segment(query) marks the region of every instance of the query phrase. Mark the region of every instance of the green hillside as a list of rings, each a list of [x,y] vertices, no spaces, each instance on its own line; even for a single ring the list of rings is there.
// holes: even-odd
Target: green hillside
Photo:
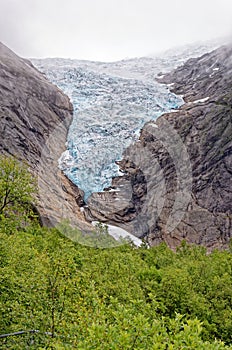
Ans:
[[[0,337],[0,349],[90,349],[108,350],[124,349],[144,349],[148,350],[163,349],[232,349],[232,317],[231,313],[232,297],[232,258],[231,251],[215,251],[208,255],[203,247],[189,246],[183,243],[177,252],[173,252],[163,244],[149,249],[145,246],[138,248],[128,244],[109,249],[91,248],[71,241],[55,229],[42,228],[31,213],[29,200],[32,187],[26,187],[27,181],[31,181],[29,174],[23,173],[24,189],[28,188],[28,198],[25,193],[25,201],[17,197],[0,216],[0,279],[0,331],[0,335],[24,331],[28,331],[22,334]],[[1,201],[4,201],[4,169],[9,160],[3,160],[0,183],[1,189]],[[14,187],[16,193],[19,189],[16,181]],[[14,169],[18,169],[19,164],[15,163]],[[21,201],[23,210],[18,207]],[[7,181],[13,180],[11,175]],[[27,211],[24,204],[28,203]]]

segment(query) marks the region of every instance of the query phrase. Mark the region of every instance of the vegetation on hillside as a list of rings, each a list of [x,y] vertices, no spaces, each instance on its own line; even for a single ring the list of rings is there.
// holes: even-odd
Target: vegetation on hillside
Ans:
[[[204,248],[183,244],[175,254],[163,244],[149,249],[145,246],[137,248],[130,244],[108,249],[103,249],[84,246],[70,240],[55,229],[41,228],[37,221],[31,220],[25,224],[15,225],[21,212],[18,205],[11,211],[2,211],[0,218],[0,335],[22,331],[37,331],[0,338],[0,349],[83,349],[116,350],[143,349],[147,350],[176,349],[212,350],[232,349],[232,318],[231,314],[232,298],[232,255],[230,251],[215,251],[208,256]],[[21,201],[25,210],[25,202],[30,208],[30,198]],[[20,179],[29,185],[31,176]],[[5,173],[1,168],[0,173],[3,177]]]
[[[33,195],[36,191],[36,187],[35,182],[33,177],[28,170],[27,166],[13,157],[1,155],[0,158],[0,219],[2,226],[4,221],[5,228],[8,235],[12,229],[16,227],[18,228],[21,226],[26,224],[33,216],[32,204],[34,200]]]

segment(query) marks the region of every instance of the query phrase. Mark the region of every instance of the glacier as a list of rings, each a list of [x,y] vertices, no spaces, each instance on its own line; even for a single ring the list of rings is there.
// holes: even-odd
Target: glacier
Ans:
[[[160,72],[164,73],[171,70],[181,64],[190,57],[209,51],[208,47],[188,50],[181,54],[167,54],[163,56],[138,58],[109,63],[56,58],[46,59],[32,59],[33,64],[46,75],[49,80],[55,84],[69,96],[74,107],[74,114],[73,121],[69,130],[67,141],[67,149],[60,158],[59,165],[71,181],[84,191],[86,201],[92,192],[100,192],[111,185],[112,178],[120,175],[119,169],[115,162],[122,158],[124,150],[133,142],[137,141],[141,129],[146,122],[154,120],[163,113],[176,110],[183,102],[182,98],[171,93],[168,87],[157,82],[155,78],[159,77]]]

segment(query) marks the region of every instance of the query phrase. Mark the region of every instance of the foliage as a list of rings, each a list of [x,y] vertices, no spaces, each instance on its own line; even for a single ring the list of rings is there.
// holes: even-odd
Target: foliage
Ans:
[[[11,156],[5,156],[1,155],[0,158],[0,215],[1,225],[4,221],[5,228],[8,233],[12,228],[13,220],[16,226],[25,221],[32,215],[31,204],[34,200],[33,195],[36,191],[34,181],[32,176],[28,170],[27,166],[13,157]]]
[[[124,243],[126,243],[126,240],[122,239],[118,240],[115,240],[108,232],[108,226],[103,224],[99,222],[95,225],[95,230],[91,232],[85,233],[81,232],[80,230],[75,227],[72,226],[68,220],[63,220],[62,222],[57,225],[57,229],[64,235],[73,241],[86,246],[97,248],[107,248],[119,246]]]
[[[11,236],[2,231],[0,232],[1,274],[0,286],[1,290],[0,323],[1,333],[8,333],[24,330],[39,330],[40,333],[15,336],[2,339],[2,349],[20,349],[29,347],[36,349],[179,349],[228,349],[231,342],[231,328],[232,324],[231,309],[232,292],[231,287],[231,253],[214,251],[211,255],[207,255],[203,249],[196,247],[189,247],[174,254],[164,245],[154,248],[134,248],[129,245],[108,249],[100,249],[83,246],[69,240],[54,229],[48,229],[30,225]]]
[[[17,210],[12,212],[12,222],[8,221],[11,236],[6,230],[6,226],[0,220],[0,324],[1,334],[33,330],[37,332],[0,338],[0,349],[80,349],[119,350],[139,349],[160,350],[164,349],[175,350],[179,349],[210,350],[232,349],[231,331],[232,327],[231,307],[232,303],[232,256],[230,251],[215,251],[208,256],[203,248],[184,244],[174,253],[163,244],[149,249],[145,246],[136,248],[129,244],[106,249],[82,245],[68,238],[55,229],[41,228],[35,221],[23,226],[16,227],[14,223],[20,212],[17,205]],[[71,228],[64,224],[60,228],[62,233]],[[72,239],[77,233],[74,228],[70,234]],[[107,236],[105,228],[99,228]]]

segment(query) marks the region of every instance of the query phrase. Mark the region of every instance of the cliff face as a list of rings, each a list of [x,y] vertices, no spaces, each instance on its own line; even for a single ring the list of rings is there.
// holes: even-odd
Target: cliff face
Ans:
[[[124,176],[113,179],[111,191],[93,194],[89,199],[86,214],[87,218],[96,219],[120,226],[137,236],[146,237],[151,245],[164,241],[174,249],[184,239],[190,243],[202,244],[210,250],[216,247],[223,247],[227,245],[232,234],[232,86],[231,82],[232,72],[232,47],[223,47],[196,59],[191,59],[184,65],[159,80],[163,83],[171,84],[170,89],[177,94],[182,94],[186,103],[177,111],[163,115],[156,121],[156,125],[152,122],[146,124],[142,130],[140,140],[126,150],[123,160],[119,164]]]
[[[38,178],[38,185],[39,191],[37,208],[38,207],[42,222],[48,225],[54,225],[63,218],[68,217],[76,222],[81,229],[89,229],[82,215],[76,202],[80,195],[79,190],[70,183],[58,168],[58,160],[60,156],[65,149],[65,145],[68,128],[72,120],[72,106],[67,96],[62,93],[58,88],[53,85],[40,73],[33,66],[30,62],[19,57],[0,42],[0,152],[14,155],[19,159],[27,162],[33,172]]]

